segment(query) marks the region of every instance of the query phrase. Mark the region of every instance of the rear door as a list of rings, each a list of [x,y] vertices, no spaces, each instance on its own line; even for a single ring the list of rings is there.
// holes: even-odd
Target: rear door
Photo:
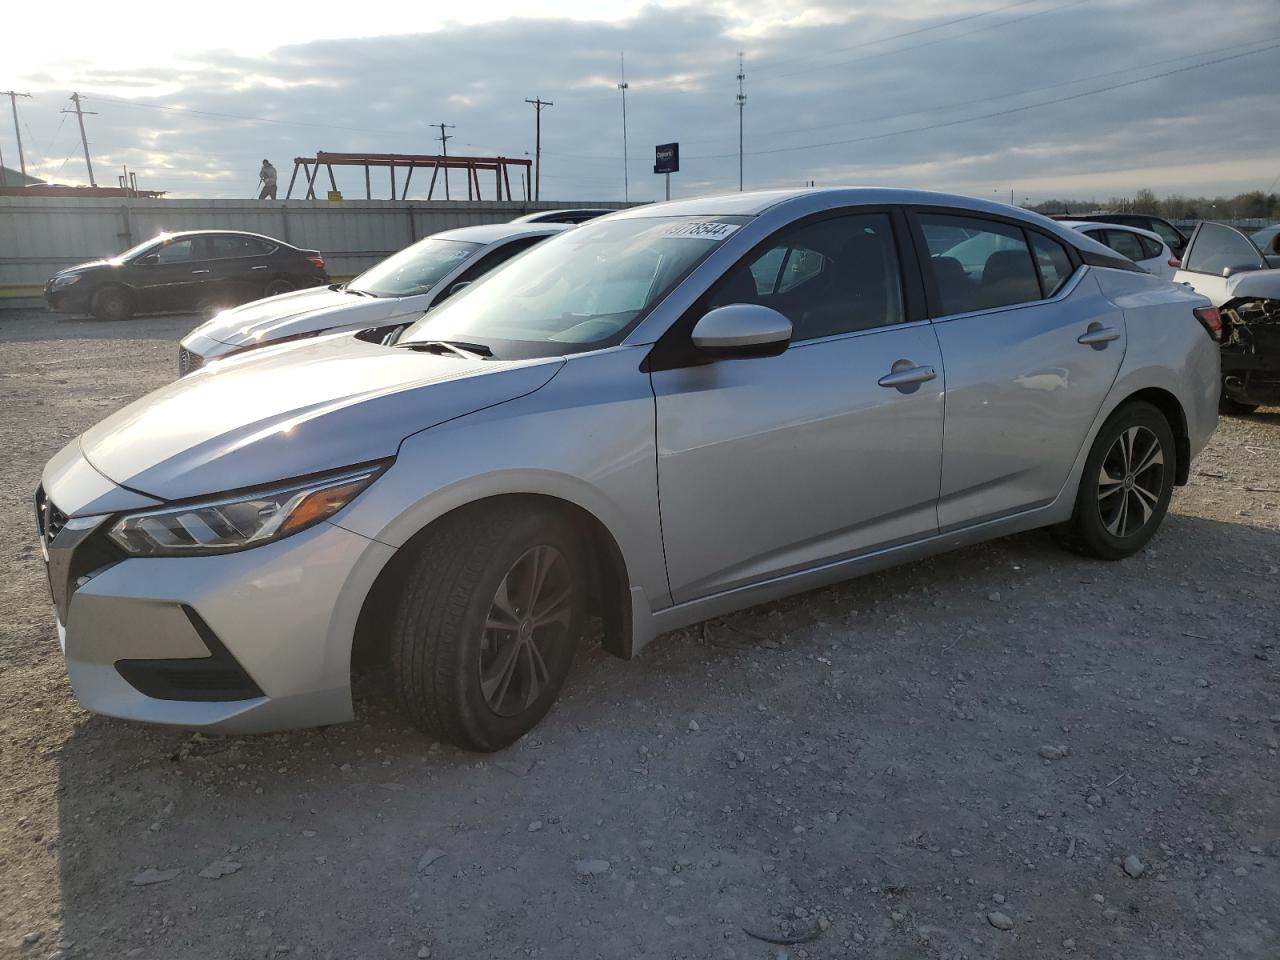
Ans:
[[[1174,281],[1188,285],[1198,293],[1209,298],[1215,306],[1222,306],[1230,297],[1228,279],[1224,272],[1229,271],[1233,273],[1267,268],[1267,261],[1249,238],[1241,232],[1224,224],[1206,221],[1201,223],[1192,235],[1182,259],[1182,267],[1174,274]]]
[[[945,430],[938,515],[940,530],[956,529],[1047,504],[1060,493],[1089,429],[1118,373],[1126,345],[1123,315],[1101,292],[1097,284],[1063,242],[1015,222],[957,211],[921,210],[914,219],[947,380]]]
[[[265,294],[265,285],[271,278],[269,257],[276,247],[253,236],[233,234],[217,234],[209,237],[212,263],[206,291],[208,299],[220,305],[234,305],[260,298]]]
[[[781,356],[653,370],[663,540],[673,598],[681,602],[934,534],[942,436],[942,369],[937,341],[923,311],[914,260],[900,212],[849,212],[785,227],[725,274],[668,335],[688,336],[688,327],[709,309],[733,303],[760,303],[781,311],[793,322],[793,341]]]

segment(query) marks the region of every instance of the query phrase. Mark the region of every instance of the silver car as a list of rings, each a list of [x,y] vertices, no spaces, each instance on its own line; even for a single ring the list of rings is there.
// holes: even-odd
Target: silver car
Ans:
[[[1000,535],[1050,526],[1069,547],[1111,560],[1137,552],[1159,527],[1173,491],[1215,428],[1219,378],[1216,314],[1200,295],[1151,276],[1085,236],[1026,211],[960,196],[886,189],[830,189],[737,194],[653,205],[593,221],[541,244],[424,317],[391,345],[344,333],[256,351],[177,381],[119,411],[67,446],[46,466],[36,500],[59,631],[74,691],[88,709],[130,719],[240,733],[350,719],[352,662],[383,661],[404,710],[430,734],[476,750],[497,750],[531,729],[558,696],[592,615],[601,617],[605,649],[630,659],[662,632],[764,601]]]
[[[459,228],[431,235],[402,250],[345,283],[284,293],[223,311],[182,338],[178,354],[178,375],[185,375],[209,362],[271,344],[314,337],[321,333],[382,327],[388,333],[393,327],[411,322],[493,269],[542,240],[570,228],[568,224],[512,222]]]

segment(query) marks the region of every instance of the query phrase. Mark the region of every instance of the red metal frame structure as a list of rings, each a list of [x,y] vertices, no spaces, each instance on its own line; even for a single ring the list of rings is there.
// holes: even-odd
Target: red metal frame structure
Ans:
[[[468,200],[482,200],[480,174],[492,172],[495,178],[495,200],[513,200],[509,167],[523,168],[523,176],[516,172],[526,201],[531,197],[532,177],[532,161],[528,159],[431,155],[355,153],[335,153],[319,151],[314,157],[297,157],[285,199],[291,197],[300,170],[306,185],[305,199],[316,199],[315,186],[321,167],[326,168],[332,191],[338,191],[333,166],[359,166],[365,169],[366,199],[373,199],[370,172],[371,168],[389,168],[392,199],[406,199],[413,171],[419,168],[431,168],[432,175],[427,198],[432,199],[440,170],[465,169],[468,186]],[[397,198],[397,168],[406,170],[404,181]]]

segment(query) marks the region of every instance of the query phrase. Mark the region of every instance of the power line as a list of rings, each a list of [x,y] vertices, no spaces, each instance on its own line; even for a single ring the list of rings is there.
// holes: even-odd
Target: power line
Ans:
[[[867,142],[914,133],[946,128],[983,120],[995,118],[1106,93],[1143,83],[1280,48],[1280,42],[1256,50],[1234,54],[1145,77],[1138,78],[1106,87],[990,113],[934,124],[854,138],[754,151],[750,155],[767,155]],[[713,154],[709,155],[690,156],[690,159],[728,159],[734,154]]]
[[[526,98],[524,102],[534,105],[536,117],[535,176],[535,200],[540,200],[540,189],[541,167],[540,161],[541,153],[540,116],[544,107],[554,106],[554,102],[542,101],[539,97],[532,100]]]

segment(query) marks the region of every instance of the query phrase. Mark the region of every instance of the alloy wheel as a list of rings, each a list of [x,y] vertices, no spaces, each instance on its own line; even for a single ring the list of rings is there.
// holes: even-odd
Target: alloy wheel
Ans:
[[[544,545],[528,549],[508,570],[495,592],[484,627],[479,667],[480,688],[491,711],[502,716],[513,716],[533,707],[555,673],[553,664],[571,650],[568,633],[572,625],[574,583],[570,565],[556,548]]]
[[[1112,536],[1123,538],[1135,535],[1145,527],[1154,514],[1164,486],[1164,453],[1159,437],[1145,426],[1131,426],[1122,431],[1115,439],[1102,462],[1097,483],[1097,501],[1103,525]]]

